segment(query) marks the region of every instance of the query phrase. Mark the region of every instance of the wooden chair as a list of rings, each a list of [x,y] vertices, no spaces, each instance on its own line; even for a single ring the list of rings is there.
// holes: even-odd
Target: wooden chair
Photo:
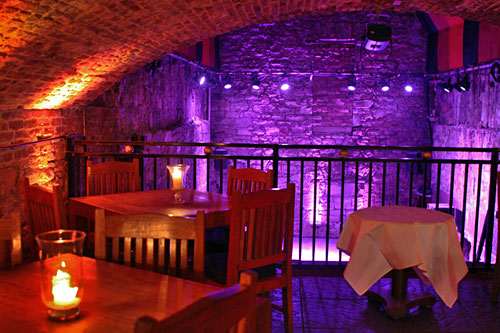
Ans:
[[[43,232],[64,228],[67,226],[67,219],[63,199],[62,190],[59,185],[52,185],[52,191],[50,191],[37,185],[30,185],[28,177],[24,179],[24,196],[26,215],[31,234],[31,241],[33,245],[33,250],[36,258],[37,249],[38,247],[33,236]]]
[[[260,270],[265,269],[274,264],[279,264],[281,269],[279,274],[273,267],[273,274],[260,274],[257,285],[257,294],[265,293],[278,288],[282,288],[282,307],[273,306],[283,312],[286,332],[291,332],[293,328],[292,301],[292,262],[291,258],[292,252],[294,220],[294,207],[295,185],[291,183],[284,189],[271,189],[244,194],[234,191],[231,200],[231,213],[229,247],[227,256],[226,287],[237,283],[239,273],[246,270]]]
[[[95,164],[94,165],[90,159],[87,162],[87,196],[141,191],[139,164],[139,160],[135,159],[131,162],[112,161]]]
[[[21,220],[19,212],[13,212],[10,217],[10,219],[6,218],[0,219],[0,269],[6,268],[8,267],[7,262],[10,262],[10,266],[14,266],[22,263],[21,229]],[[8,252],[7,249],[10,249],[10,256]],[[10,260],[7,259],[10,257]]]
[[[115,262],[120,261],[127,265],[141,266],[149,269],[166,271],[170,274],[201,280],[204,276],[204,223],[205,215],[203,211],[198,211],[196,218],[182,217],[173,217],[152,214],[130,215],[115,215],[105,216],[104,209],[97,209],[95,215],[95,258],[100,259],[110,259]],[[194,241],[193,266],[191,270],[188,264],[188,240]],[[111,253],[108,257],[106,238],[112,238]],[[120,238],[123,238],[123,249],[120,249]],[[168,258],[168,266],[164,263]],[[120,253],[123,253],[123,258],[120,258]]]
[[[491,301],[493,302],[497,302],[500,289],[500,260],[498,260],[498,254],[500,250],[500,230],[497,234],[497,260],[495,266],[492,282],[492,288]],[[498,189],[497,198],[499,210],[500,208],[500,172],[497,173]]]
[[[239,284],[210,294],[206,296],[178,312],[163,320],[159,321],[147,316],[139,318],[135,326],[135,333],[158,332],[205,332],[209,333],[227,332],[237,326],[237,332],[255,332],[255,318],[253,313],[255,306],[257,273],[249,271],[241,274]]]
[[[273,171],[274,170],[270,169],[266,172],[259,170],[251,168],[247,168],[237,169],[233,166],[230,166],[228,176],[227,194],[232,195],[236,190],[244,194],[256,191],[267,189],[273,187]]]

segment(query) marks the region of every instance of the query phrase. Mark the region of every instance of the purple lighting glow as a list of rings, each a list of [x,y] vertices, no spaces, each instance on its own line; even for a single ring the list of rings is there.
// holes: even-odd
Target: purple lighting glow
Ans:
[[[407,84],[405,87],[405,91],[409,93],[413,91],[413,87],[411,85]]]
[[[198,81],[199,85],[204,85],[206,81],[206,77],[203,75],[199,77]]]
[[[281,90],[284,91],[285,91],[289,90],[290,86],[288,83],[283,83],[281,86]]]

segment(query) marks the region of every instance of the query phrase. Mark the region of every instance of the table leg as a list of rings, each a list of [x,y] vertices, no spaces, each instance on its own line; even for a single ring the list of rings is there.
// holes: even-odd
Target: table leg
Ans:
[[[404,317],[407,310],[419,306],[427,306],[432,307],[437,300],[433,294],[427,292],[419,293],[407,293],[407,270],[412,268],[408,269],[400,270],[392,270],[392,283],[390,292],[384,287],[372,288],[375,290],[368,290],[365,294],[369,301],[374,301],[383,305],[384,306],[386,315],[391,318],[396,319]]]

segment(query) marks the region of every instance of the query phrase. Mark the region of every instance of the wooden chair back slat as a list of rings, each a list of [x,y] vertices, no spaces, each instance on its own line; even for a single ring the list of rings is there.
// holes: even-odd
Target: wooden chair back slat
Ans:
[[[148,265],[150,266],[154,264],[154,239],[151,238],[147,238],[146,241],[146,265]]]
[[[125,265],[131,265],[131,237],[125,237],[124,240],[124,261]]]
[[[271,169],[267,171],[267,172],[251,168],[247,168],[237,169],[233,166],[229,167],[228,177],[227,194],[231,196],[235,190],[241,193],[248,193],[265,189],[272,188],[273,184],[273,170]]]
[[[165,246],[166,240],[164,239],[159,239],[158,244],[158,265],[163,268],[165,265]]]
[[[294,204],[295,188],[294,184],[288,184],[287,189],[270,189],[243,194],[238,191],[233,192],[231,199],[231,210],[230,233],[227,269],[226,282],[227,287],[234,284],[238,281],[238,274],[245,270],[261,268],[278,263],[281,267],[281,273],[258,281],[257,289],[259,293],[266,292],[282,287],[283,297],[283,304],[282,309],[285,316],[285,330],[291,333],[293,326],[291,284],[292,269],[291,260],[293,240]]]
[[[247,217],[242,219],[240,229],[240,234],[244,239],[239,242],[244,248],[244,252],[240,251],[239,261],[250,260],[256,260],[268,256],[280,254],[286,250],[283,246],[286,237],[290,237],[286,232],[286,225],[288,205],[287,197],[288,193],[285,189],[280,191],[274,190],[253,192],[253,197],[245,194],[240,214]],[[269,202],[262,204],[259,203],[259,195],[262,195],[262,200],[266,200]],[[281,200],[275,199],[281,196]],[[241,197],[237,193],[236,197]]]
[[[143,262],[143,241],[142,239],[138,239],[136,238],[135,240],[135,244],[136,248],[135,255],[134,260],[135,258],[135,264],[137,265],[141,265]]]
[[[204,211],[198,211],[196,218],[184,217],[171,217],[162,215],[146,214],[125,216],[121,215],[115,215],[105,216],[104,210],[97,209],[95,218],[96,220],[95,255],[97,259],[107,259],[106,239],[112,238],[112,261],[118,261],[123,260],[124,264],[130,265],[135,262],[135,266],[142,266],[155,269],[165,267],[165,248],[169,249],[168,257],[170,270],[170,274],[185,276],[193,275],[200,280],[204,275]],[[188,254],[188,240],[193,240],[195,245],[192,270],[189,269]],[[123,250],[119,245],[119,240],[123,238]],[[169,241],[169,247],[166,247],[166,241]]]
[[[254,272],[242,272],[239,284],[210,294],[206,296],[178,312],[160,321],[148,316],[142,317],[137,320],[135,327],[135,333],[168,332],[174,333],[183,332],[230,332],[247,333],[256,331],[256,323],[254,311],[256,299],[257,274]]]
[[[24,180],[23,187],[26,215],[30,232],[30,236],[34,255],[36,255],[38,247],[35,241],[34,236],[43,232],[65,228],[67,225],[67,219],[64,204],[62,190],[59,185],[52,185],[52,191],[50,191],[37,185],[29,185],[29,179],[25,178]]]
[[[131,192],[140,191],[141,187],[140,181],[139,160],[135,159],[131,162],[112,161],[94,164],[90,159],[87,162],[87,195],[99,195]]]
[[[4,218],[0,219],[0,270],[9,267],[7,263],[10,262],[10,266],[14,266],[22,263],[22,255],[21,232],[21,221],[20,212],[16,211],[11,213],[9,218]]]

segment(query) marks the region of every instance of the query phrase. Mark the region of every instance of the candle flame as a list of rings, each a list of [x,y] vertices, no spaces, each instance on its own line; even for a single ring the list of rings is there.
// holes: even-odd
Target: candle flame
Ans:
[[[71,277],[68,273],[58,269],[56,275],[52,277],[52,283],[53,287],[52,289],[52,293],[54,297],[54,304],[62,306],[69,305],[75,302],[76,298],[76,295],[78,291],[78,287],[71,287],[70,284]],[[65,267],[66,265],[63,260],[62,267]]]
[[[173,171],[172,177],[173,176],[174,178],[178,178],[182,177],[182,172],[181,168],[179,168],[175,167]]]

